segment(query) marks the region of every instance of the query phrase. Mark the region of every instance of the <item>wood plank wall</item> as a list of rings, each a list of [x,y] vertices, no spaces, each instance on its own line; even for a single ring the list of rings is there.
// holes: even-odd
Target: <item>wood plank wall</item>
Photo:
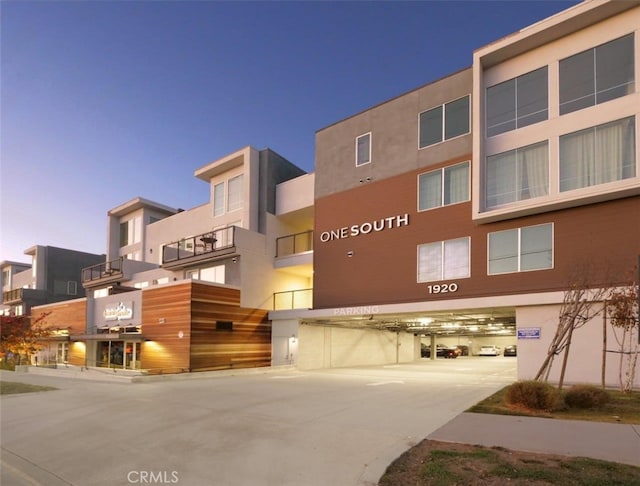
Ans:
[[[39,307],[32,308],[31,314],[33,321],[44,315],[43,323],[43,327],[53,329],[68,329],[70,335],[86,334],[86,322],[87,306],[86,299],[82,299]],[[73,365],[80,366],[84,366],[85,362],[86,347],[72,342],[69,347],[68,362]]]
[[[219,287],[193,282],[192,300],[191,357],[191,367],[194,371],[271,366],[271,323],[267,319],[267,310],[243,308],[239,306],[240,294],[238,290]],[[217,321],[224,322],[232,322],[232,330],[217,330]]]
[[[160,286],[155,288],[145,289],[142,294],[142,334],[147,341],[142,343],[141,367],[151,373],[176,373],[190,370],[189,358],[191,334],[191,320],[190,316],[191,298],[191,282],[186,282],[176,285]]]

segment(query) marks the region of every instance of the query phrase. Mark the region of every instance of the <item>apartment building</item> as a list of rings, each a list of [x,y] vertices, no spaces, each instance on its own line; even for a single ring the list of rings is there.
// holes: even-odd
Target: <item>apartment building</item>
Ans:
[[[83,268],[104,260],[104,255],[100,255],[49,246],[37,245],[25,250],[24,254],[31,258],[31,264],[8,261],[0,262],[2,297],[1,315],[29,315],[33,306],[79,298],[86,294],[81,284],[81,273]]]
[[[67,362],[78,366],[118,368],[163,373],[264,366],[271,365],[271,326],[267,316],[277,298],[274,294],[310,288],[313,177],[271,150],[246,147],[195,170],[194,175],[209,185],[209,200],[203,204],[186,210],[176,209],[142,198],[135,198],[107,212],[107,256],[98,263],[82,269],[82,283],[88,297],[58,304],[40,306],[33,310],[34,316],[47,312],[46,323],[57,330],[65,330],[70,344]],[[287,185],[289,193],[304,194],[278,206],[275,197],[281,185]],[[46,362],[50,357],[41,355],[40,362]]]
[[[408,362],[419,358],[421,346],[462,345],[475,355],[482,345],[518,345],[518,377],[532,378],[545,357],[556,328],[565,290],[583,278],[596,288],[627,284],[634,275],[640,252],[640,179],[638,137],[640,53],[640,3],[590,0],[474,51],[472,66],[317,131],[316,154],[313,310],[270,312],[274,327],[288,325],[299,336],[298,367],[311,368]],[[574,337],[566,381],[599,382],[603,357],[603,316],[591,317]],[[608,361],[606,382],[615,385],[619,353],[604,353]],[[606,332],[609,344],[616,341],[609,326]],[[557,369],[549,378],[558,379]]]

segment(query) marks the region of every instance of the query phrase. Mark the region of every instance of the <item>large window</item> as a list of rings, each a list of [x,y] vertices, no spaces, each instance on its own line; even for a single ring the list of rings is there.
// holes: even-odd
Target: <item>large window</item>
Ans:
[[[227,209],[229,212],[243,208],[243,175],[239,175],[228,180],[228,196]]]
[[[418,176],[418,208],[420,211],[439,207],[469,200],[469,162],[458,164],[422,174]]]
[[[492,136],[543,121],[548,119],[548,71],[546,66],[536,70],[488,88],[486,97],[487,137]]]
[[[565,114],[627,95],[634,91],[634,38],[633,33],[580,53],[560,61],[559,66],[560,104],[560,115]]]
[[[560,137],[560,191],[566,191],[634,177],[636,172],[635,149],[635,117],[628,117],[623,119],[565,135]]]
[[[120,247],[121,247],[141,242],[142,225],[142,221],[141,217],[136,217],[120,224]]]
[[[489,256],[488,269],[489,274],[498,274],[536,270],[549,269],[553,267],[553,223],[545,224],[490,233],[488,237]]]
[[[466,278],[470,276],[470,257],[469,253],[470,245],[470,237],[461,238],[418,245],[418,282],[423,282],[462,278]]]
[[[470,129],[469,104],[469,96],[464,97],[426,111],[420,114],[419,119],[419,147],[422,148],[469,133]]]
[[[214,216],[219,216],[224,214],[225,210],[224,187],[225,182],[221,182],[214,185],[213,192],[213,212]]]
[[[488,210],[505,204],[537,197],[548,195],[549,176],[548,143],[545,141],[535,144],[487,157],[485,171],[485,205]]]
[[[371,162],[371,133],[367,133],[356,138],[356,166],[364,165]]]
[[[223,284],[225,283],[225,265],[218,265],[218,266],[196,269],[188,270],[186,273],[186,278],[191,278],[191,279]]]

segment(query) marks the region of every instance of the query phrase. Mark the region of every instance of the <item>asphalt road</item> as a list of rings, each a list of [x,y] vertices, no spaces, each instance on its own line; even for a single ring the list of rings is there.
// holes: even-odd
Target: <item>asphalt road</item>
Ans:
[[[95,485],[161,484],[235,486],[335,486],[374,485],[395,458],[472,405],[516,379],[516,359],[500,357],[492,358],[461,357],[455,360],[423,360],[416,364],[311,371],[277,370],[242,375],[148,383],[112,383],[2,372],[2,380],[58,386],[56,391],[1,396],[2,485],[90,486]]]

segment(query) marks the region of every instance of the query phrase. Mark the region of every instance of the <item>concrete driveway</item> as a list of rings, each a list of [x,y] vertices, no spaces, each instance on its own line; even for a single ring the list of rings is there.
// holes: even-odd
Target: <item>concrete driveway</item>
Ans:
[[[493,358],[461,357],[455,360],[423,360],[415,364],[311,371],[284,370],[149,383],[109,383],[25,374],[2,373],[2,380],[57,385],[57,391],[2,396],[2,486],[43,484],[76,486],[148,484],[211,485],[336,486],[375,485],[392,460],[478,401],[516,379],[516,359],[499,357]]]

